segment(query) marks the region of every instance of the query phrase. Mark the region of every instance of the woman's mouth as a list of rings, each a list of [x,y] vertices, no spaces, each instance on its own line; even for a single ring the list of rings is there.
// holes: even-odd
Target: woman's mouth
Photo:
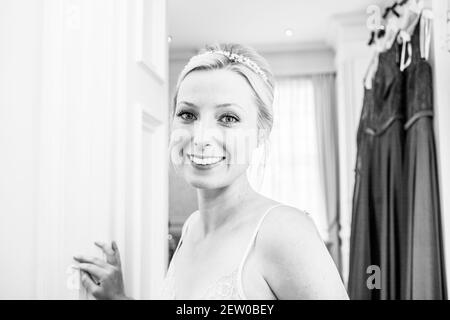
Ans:
[[[217,156],[217,157],[213,156],[207,157],[203,157],[190,154],[188,154],[188,157],[193,165],[195,167],[199,169],[210,169],[218,165],[225,160],[225,157],[221,156]]]

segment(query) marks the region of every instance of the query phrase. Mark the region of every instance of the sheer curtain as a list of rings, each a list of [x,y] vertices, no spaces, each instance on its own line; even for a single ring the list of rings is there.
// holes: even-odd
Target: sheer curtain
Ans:
[[[259,164],[257,169],[253,168],[249,169],[249,179],[254,187],[263,194],[276,200],[308,212],[314,221],[322,238],[327,245],[337,265],[339,255],[330,249],[338,247],[336,240],[330,230],[337,226],[337,220],[327,212],[338,213],[327,206],[331,193],[332,201],[337,201],[335,192],[336,185],[329,186],[329,181],[326,177],[329,173],[324,162],[326,162],[323,158],[328,156],[324,151],[323,138],[328,137],[328,133],[323,134],[324,126],[330,119],[317,119],[322,113],[326,113],[330,106],[322,101],[334,99],[331,95],[325,95],[321,101],[318,97],[324,94],[323,82],[325,78],[313,76],[277,78],[274,105],[274,124],[268,144],[263,148],[257,150],[254,162]],[[321,112],[318,112],[317,107],[321,107]],[[337,139],[336,134],[333,138]]]
[[[318,150],[319,171],[321,178],[321,182],[324,189],[324,197],[328,224],[327,228],[328,236],[328,248],[334,259],[340,271],[341,269],[340,240],[339,235],[339,170],[338,147],[338,135],[336,101],[335,74],[313,75],[312,80],[314,89],[315,103],[316,126]]]

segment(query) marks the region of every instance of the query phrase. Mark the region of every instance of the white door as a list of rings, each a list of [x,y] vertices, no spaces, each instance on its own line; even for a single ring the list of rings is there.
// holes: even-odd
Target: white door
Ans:
[[[126,294],[138,299],[154,298],[159,290],[167,263],[168,179],[167,159],[168,123],[166,7],[165,0],[6,0],[1,3],[0,55],[1,71],[0,90],[7,93],[0,101],[1,123],[0,151],[6,156],[1,160],[0,211],[0,298],[74,299],[87,297],[77,289],[80,280],[70,267],[73,255],[79,253],[101,256],[100,251],[92,243],[97,240],[116,240],[121,252]]]

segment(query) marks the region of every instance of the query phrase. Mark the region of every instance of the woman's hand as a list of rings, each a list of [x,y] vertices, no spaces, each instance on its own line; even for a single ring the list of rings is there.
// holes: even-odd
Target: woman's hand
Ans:
[[[112,300],[117,299],[129,299],[125,294],[121,267],[121,263],[119,251],[115,241],[113,241],[111,247],[101,242],[95,242],[95,245],[102,249],[106,256],[107,260],[106,262],[98,258],[79,255],[73,257],[79,264],[81,275],[81,281],[86,290],[97,299],[108,299]]]

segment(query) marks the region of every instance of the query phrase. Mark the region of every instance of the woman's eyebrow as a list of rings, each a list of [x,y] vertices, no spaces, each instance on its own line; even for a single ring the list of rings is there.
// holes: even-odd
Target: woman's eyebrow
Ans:
[[[243,107],[236,103],[225,103],[217,105],[216,104],[216,108],[222,108],[226,107],[235,106],[245,111],[245,109]],[[179,102],[180,106],[182,104],[186,105],[190,107],[198,108],[198,106],[193,103],[185,101],[181,101]]]
[[[188,102],[184,101],[180,101],[181,102],[177,103],[177,106],[180,105],[184,104],[185,105],[196,108],[198,108],[195,104]]]
[[[223,103],[225,104],[220,104],[215,107],[220,108],[226,107],[235,106],[243,110],[244,111],[246,110],[243,107],[236,103]]]

